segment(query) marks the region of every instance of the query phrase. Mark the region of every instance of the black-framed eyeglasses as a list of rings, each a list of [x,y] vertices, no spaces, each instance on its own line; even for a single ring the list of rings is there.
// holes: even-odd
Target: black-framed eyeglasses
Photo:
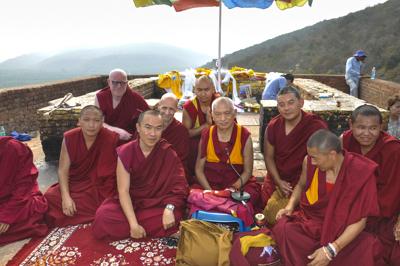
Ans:
[[[111,80],[111,84],[114,86],[118,86],[119,85],[123,86],[127,84],[127,81],[121,81]]]

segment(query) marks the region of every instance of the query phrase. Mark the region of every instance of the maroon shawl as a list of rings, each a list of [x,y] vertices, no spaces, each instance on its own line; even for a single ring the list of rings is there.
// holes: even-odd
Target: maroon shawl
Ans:
[[[166,204],[171,204],[180,209],[184,208],[188,192],[188,186],[185,176],[184,169],[180,160],[176,153],[168,143],[163,138],[159,141],[147,157],[144,156],[139,145],[139,138],[119,147],[117,150],[118,155],[125,168],[130,174],[130,194],[134,209],[138,208],[143,209],[157,207],[165,208]]]
[[[149,109],[149,107],[143,97],[134,91],[128,86],[125,93],[117,107],[114,110],[113,106],[111,90],[107,87],[101,90],[96,94],[100,109],[102,110],[105,117],[105,123],[109,124],[109,125],[121,128],[125,130],[134,135],[135,135],[136,131],[136,124],[138,117],[140,113]]]

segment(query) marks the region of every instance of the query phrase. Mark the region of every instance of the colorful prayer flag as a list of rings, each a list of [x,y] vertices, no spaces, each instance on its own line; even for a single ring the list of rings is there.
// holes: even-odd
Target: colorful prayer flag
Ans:
[[[276,4],[279,9],[283,10],[297,6],[302,6],[310,0],[276,0]]]
[[[219,6],[219,1],[217,0],[173,0],[173,5],[175,9],[177,12],[182,11],[193,8],[204,7]]]
[[[271,6],[274,0],[223,0],[224,5],[230,9],[237,7],[246,8],[256,8],[265,9]]]
[[[136,7],[145,7],[153,5],[165,5],[172,6],[172,1],[170,0],[133,0],[134,3]]]

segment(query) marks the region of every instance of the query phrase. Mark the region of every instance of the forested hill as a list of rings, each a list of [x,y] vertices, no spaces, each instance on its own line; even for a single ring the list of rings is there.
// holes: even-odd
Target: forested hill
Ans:
[[[344,73],[346,59],[353,54],[355,50],[364,49],[368,55],[366,63],[365,74],[369,74],[372,67],[376,66],[378,78],[400,82],[400,0],[390,0],[384,3],[335,19],[327,20],[291,33],[285,34],[256,45],[246,48],[225,56],[222,61],[224,66],[231,67],[235,65],[265,72],[274,71],[301,73],[317,73],[340,74]]]

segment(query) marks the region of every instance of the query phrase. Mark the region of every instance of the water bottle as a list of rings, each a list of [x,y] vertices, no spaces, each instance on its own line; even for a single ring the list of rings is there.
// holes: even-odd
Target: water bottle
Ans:
[[[0,136],[6,136],[6,134],[4,126],[0,125]]]
[[[371,77],[369,77],[373,80],[375,80],[376,76],[376,69],[377,68],[373,67],[371,73]]]

